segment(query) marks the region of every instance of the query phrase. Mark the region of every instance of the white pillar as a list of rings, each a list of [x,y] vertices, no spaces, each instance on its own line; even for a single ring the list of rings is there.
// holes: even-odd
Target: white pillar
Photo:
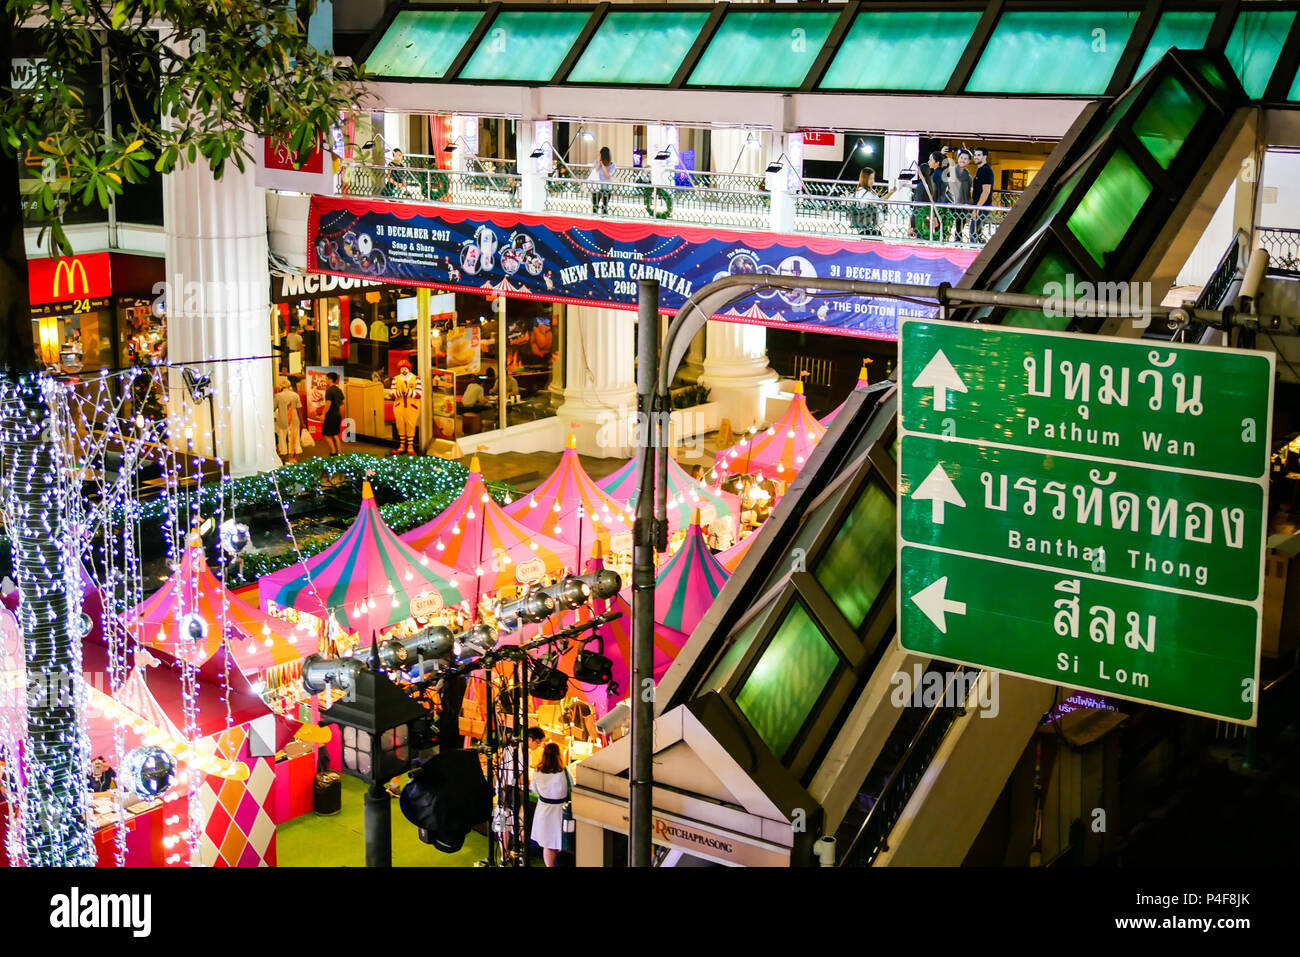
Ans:
[[[193,368],[212,377],[214,392],[212,412],[216,428],[216,453],[228,463],[232,475],[246,475],[278,466],[273,423],[273,379],[278,373],[278,362],[266,358],[236,362],[210,361],[270,355],[271,339],[265,194],[255,186],[252,168],[242,173],[229,162],[218,181],[203,161],[181,167],[164,179],[169,359],[174,363],[209,362]],[[185,430],[192,430],[195,451],[210,452],[212,441],[207,402],[195,406],[179,368],[170,375],[169,402],[173,445],[186,449]]]
[[[877,182],[887,182],[892,186],[896,184],[899,172],[910,167],[918,161],[919,147],[919,139],[918,135],[898,134],[885,134],[881,169],[877,170]]]
[[[779,376],[767,365],[766,342],[766,329],[760,326],[720,321],[711,321],[706,324],[707,342],[701,381],[710,391],[710,401],[720,405],[719,416],[730,420],[733,430],[738,433],[763,422],[766,397],[775,395]]]
[[[516,125],[517,145],[517,170],[520,176],[521,209],[525,212],[544,212],[546,200],[546,179],[554,160],[551,150],[551,121],[532,122],[520,121]],[[535,147],[543,149],[543,155],[534,159],[531,155]]]
[[[635,335],[635,312],[569,305],[564,336],[566,384],[563,403],[556,412],[566,432],[575,433],[580,453],[600,457],[629,457],[634,446],[635,434],[629,431],[629,423],[636,410],[634,367]]]

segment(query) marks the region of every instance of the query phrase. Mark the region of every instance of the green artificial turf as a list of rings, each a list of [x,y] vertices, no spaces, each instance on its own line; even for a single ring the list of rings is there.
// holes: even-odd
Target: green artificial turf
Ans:
[[[364,832],[364,798],[367,786],[356,779],[344,775],[342,779],[342,803],[340,812],[332,816],[323,816],[310,812],[277,827],[277,862],[279,867],[363,867],[365,863]],[[486,837],[475,832],[470,832],[462,849],[454,854],[447,854],[421,842],[416,828],[402,816],[397,800],[392,800],[392,862],[395,867],[469,867],[486,858]]]

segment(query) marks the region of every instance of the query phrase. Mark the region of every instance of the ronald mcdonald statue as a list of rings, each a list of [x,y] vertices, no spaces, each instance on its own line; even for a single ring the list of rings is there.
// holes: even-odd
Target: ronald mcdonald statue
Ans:
[[[396,454],[416,455],[415,434],[419,422],[422,396],[422,384],[419,378],[412,374],[410,364],[404,362],[399,367],[399,373],[393,380],[394,401],[393,406],[395,422],[400,440],[400,446]]]

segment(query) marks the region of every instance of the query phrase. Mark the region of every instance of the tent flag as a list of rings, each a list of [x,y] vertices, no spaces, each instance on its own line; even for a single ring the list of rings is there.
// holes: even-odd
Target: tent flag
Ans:
[[[401,536],[407,545],[457,572],[463,595],[472,601],[504,587],[534,582],[546,575],[559,573],[566,565],[576,566],[573,548],[559,539],[527,527],[509,515],[491,499],[481,473],[478,456],[471,458],[470,473],[462,494],[437,517]]]
[[[804,394],[803,383],[799,382],[795,387],[795,396],[786,412],[771,427],[717,454],[716,471],[720,474],[756,475],[784,482],[790,482],[803,466],[826,430],[809,412]]]
[[[271,666],[297,660],[314,649],[308,635],[290,623],[274,617],[247,603],[225,588],[210,569],[198,534],[191,534],[179,568],[163,587],[125,616],[128,628],[139,629],[138,640],[143,644],[161,648],[197,666],[216,654],[223,641],[228,639],[239,669],[247,675]],[[195,613],[207,624],[207,637],[197,643],[179,636],[181,619]]]
[[[702,524],[709,525],[717,518],[725,516],[739,517],[741,511],[739,497],[716,489],[694,479],[670,455],[668,461],[668,481],[667,516],[670,534],[689,527],[692,516],[697,509],[701,512]],[[636,457],[602,482],[599,486],[617,502],[626,504],[626,512],[633,515],[640,483]]]
[[[867,359],[863,363],[854,391],[867,388],[869,384],[868,373],[868,365],[871,360]],[[847,399],[819,421],[822,426],[828,429],[832,422],[840,413],[847,403]]]
[[[409,547],[383,522],[369,481],[363,483],[361,508],[356,519],[342,537],[316,556],[265,577],[259,583],[259,599],[327,617],[336,612],[340,624],[357,631],[363,638],[412,616],[427,617],[438,613],[444,606],[461,603],[464,594],[457,587],[455,572]]]
[[[536,489],[506,507],[504,511],[528,529],[552,536],[571,546],[570,551],[574,556],[573,567],[578,567],[592,551],[593,543],[598,539],[609,549],[619,552],[630,551],[634,515],[621,503],[604,491],[585,471],[578,455],[575,436],[570,435],[559,465]]]

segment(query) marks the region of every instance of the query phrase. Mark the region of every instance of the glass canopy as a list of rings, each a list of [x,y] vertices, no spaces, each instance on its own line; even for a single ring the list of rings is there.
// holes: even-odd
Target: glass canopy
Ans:
[[[483,15],[483,11],[461,10],[404,10],[399,13],[365,61],[366,70],[379,76],[428,79],[442,78],[468,40]]]
[[[661,86],[671,82],[708,18],[705,11],[670,12],[666,11],[622,10],[608,13],[566,80],[573,83]]]
[[[498,15],[457,77],[463,80],[530,82],[543,83],[551,80],[590,17],[586,11],[505,11]]]
[[[969,41],[981,16],[977,10],[964,11],[864,11],[855,18],[820,84],[821,89],[909,90],[932,91],[944,88]]]
[[[795,88],[801,84],[826,41],[839,15],[838,10],[800,11],[751,11],[734,8],[726,15],[691,74],[687,85],[760,88]]]
[[[923,0],[899,0],[883,10],[864,4],[841,36],[834,29],[845,8],[843,4],[796,8],[731,4],[709,37],[700,36],[713,15],[706,5],[667,9],[661,4],[618,4],[604,13],[594,4],[513,7],[406,4],[377,32],[364,66],[377,79],[549,84],[567,61],[575,64],[562,82],[589,85],[665,87],[676,82],[687,86],[779,91],[797,90],[811,81],[819,91],[941,91],[955,80],[971,93],[1022,96],[1101,96],[1114,87],[1117,69],[1130,45],[1142,50],[1133,77],[1141,76],[1169,49],[1200,49],[1209,41],[1219,11],[1200,0],[1166,0],[1152,26],[1136,31],[1143,4],[1138,0],[1079,10],[1009,0],[986,37],[975,35],[986,10],[974,0],[951,10]],[[1297,15],[1294,3],[1243,0],[1224,41],[1224,52],[1250,97],[1260,99],[1268,88]],[[1289,73],[1280,84],[1292,101],[1300,99],[1300,87]],[[584,33],[592,17],[602,17],[594,33]],[[465,64],[452,76],[452,65]]]

